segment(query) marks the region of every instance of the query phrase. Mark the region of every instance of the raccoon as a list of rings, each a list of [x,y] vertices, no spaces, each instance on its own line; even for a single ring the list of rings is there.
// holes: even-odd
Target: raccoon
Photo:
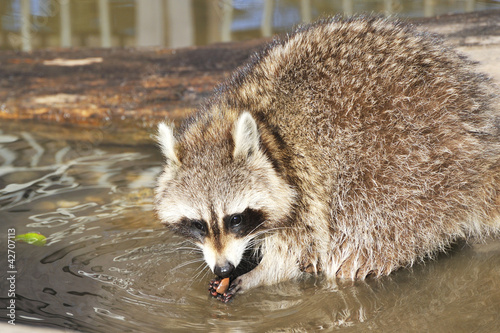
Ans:
[[[457,240],[495,235],[500,228],[500,112],[495,86],[484,75],[475,73],[473,63],[435,37],[403,22],[368,16],[349,18],[335,17],[300,27],[293,33],[277,38],[215,89],[213,96],[177,130],[171,124],[159,123],[158,140],[167,164],[159,177],[155,197],[157,215],[162,222],[200,247],[207,264],[217,277],[209,284],[212,295],[221,278],[231,277],[230,289],[218,298],[227,302],[237,292],[298,277],[304,272],[322,274],[332,281],[384,276],[401,267],[408,267],[445,250]]]

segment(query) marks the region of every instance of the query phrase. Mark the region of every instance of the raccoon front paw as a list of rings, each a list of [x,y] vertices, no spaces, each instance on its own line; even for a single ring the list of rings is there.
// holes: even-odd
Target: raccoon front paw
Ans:
[[[219,294],[217,293],[217,289],[219,286],[222,279],[218,277],[214,279],[213,279],[210,281],[208,290],[213,297],[217,297]]]
[[[240,277],[235,278],[231,283],[228,289],[228,290],[221,294],[218,293],[217,290],[222,280],[222,279],[218,277],[210,281],[209,286],[209,291],[211,295],[219,300],[224,303],[226,303],[230,301],[239,290],[241,290],[241,281],[242,281]]]

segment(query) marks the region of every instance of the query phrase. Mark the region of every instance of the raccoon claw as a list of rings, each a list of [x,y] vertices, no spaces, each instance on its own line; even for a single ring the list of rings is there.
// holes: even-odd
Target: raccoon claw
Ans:
[[[217,277],[218,278],[213,279],[210,281],[208,290],[213,297],[217,297],[219,294],[217,293],[217,289],[222,279]]]

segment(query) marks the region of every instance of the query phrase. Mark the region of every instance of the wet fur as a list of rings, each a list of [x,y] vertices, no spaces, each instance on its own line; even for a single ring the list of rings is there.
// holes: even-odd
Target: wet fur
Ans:
[[[219,86],[198,113],[176,132],[170,125],[160,124],[159,139],[167,164],[158,184],[156,199],[157,212],[163,223],[178,229],[181,223],[195,219],[206,221],[206,237],[193,240],[208,253],[210,267],[235,251],[240,255],[251,245],[259,246],[261,261],[254,269],[234,280],[235,291],[299,276],[303,272],[322,273],[331,278],[362,279],[369,275],[381,276],[447,249],[457,239],[480,237],[498,232],[500,225],[500,118],[495,88],[486,77],[473,71],[473,64],[436,38],[400,22],[370,17],[357,17],[349,19],[333,18],[302,27],[290,35],[277,39]],[[223,218],[250,207],[264,217],[245,237],[239,237],[224,227]],[[240,244],[230,251],[224,247]]]

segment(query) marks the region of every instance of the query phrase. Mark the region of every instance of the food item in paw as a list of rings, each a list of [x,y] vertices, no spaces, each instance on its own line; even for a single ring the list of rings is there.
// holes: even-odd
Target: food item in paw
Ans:
[[[225,278],[221,280],[216,290],[217,293],[219,294],[223,294],[228,289],[230,280],[229,278]]]

